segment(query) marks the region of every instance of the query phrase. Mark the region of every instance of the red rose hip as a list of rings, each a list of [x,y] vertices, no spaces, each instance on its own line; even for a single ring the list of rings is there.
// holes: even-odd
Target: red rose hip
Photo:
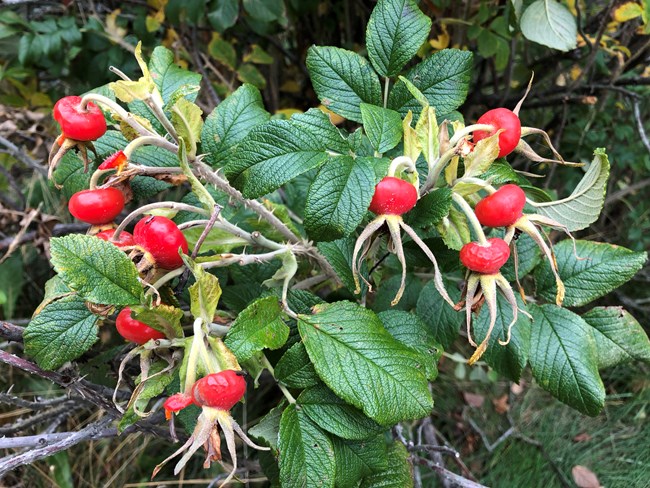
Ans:
[[[121,248],[124,247],[134,246],[135,242],[132,234],[128,232],[124,231],[121,232],[117,241],[111,241],[111,239],[115,233],[115,229],[109,229],[100,232],[96,234],[96,237],[106,241],[109,241],[116,246]]]
[[[246,390],[246,382],[241,373],[233,370],[225,370],[220,372],[208,375],[202,378],[195,383],[192,389],[192,394],[194,401],[197,405],[206,406],[226,410],[230,410],[243,396]]]
[[[502,187],[493,194],[482,199],[475,207],[475,213],[478,219],[481,224],[490,227],[506,227],[512,225],[523,215],[523,211],[526,201],[526,197],[524,191],[518,186],[514,184],[507,184]]]
[[[103,189],[85,190],[75,193],[70,199],[68,203],[68,208],[71,214],[76,218],[84,222],[95,225],[99,225],[111,222],[118,216],[123,209],[125,204],[125,198],[121,191],[112,187]]]
[[[179,248],[187,255],[188,249],[188,245],[184,236],[173,221],[165,217],[159,216],[147,216],[140,220],[136,225],[133,232],[135,242],[149,252],[153,257],[157,265],[164,269],[175,269],[183,265],[183,261],[178,252]]]
[[[418,196],[416,188],[411,183],[395,177],[387,176],[382,179],[376,186],[369,208],[370,211],[378,215],[401,215],[409,211],[416,205]]]
[[[54,119],[58,122],[65,137],[79,141],[93,141],[98,139],[103,136],[107,129],[105,118],[101,110],[98,106],[91,102],[87,104],[85,110],[81,106],[81,102],[82,98],[78,96],[67,96],[57,101],[53,109],[53,113]]]
[[[119,334],[128,341],[141,345],[146,343],[151,339],[164,339],[165,335],[161,332],[148,326],[144,323],[131,318],[131,311],[130,307],[125,307],[118,315],[116,321],[116,327]]]
[[[492,135],[500,129],[504,130],[498,136],[499,150],[498,157],[503,157],[511,153],[517,146],[521,137],[521,124],[518,116],[510,110],[503,108],[496,108],[485,113],[478,119],[477,124],[493,125],[494,131],[475,131],[473,134],[473,139],[475,143]]]
[[[463,265],[472,271],[482,274],[496,274],[499,270],[507,261],[510,255],[510,250],[509,246],[503,239],[497,238],[491,238],[487,240],[487,245],[482,245],[476,242],[471,242],[463,246],[460,252],[460,259]]]

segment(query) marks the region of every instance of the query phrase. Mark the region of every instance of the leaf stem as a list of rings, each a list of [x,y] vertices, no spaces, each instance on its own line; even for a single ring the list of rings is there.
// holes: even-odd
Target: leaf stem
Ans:
[[[274,369],[264,354],[263,353],[261,361],[263,366],[268,370],[275,380],[277,385],[282,392],[285,397],[289,402],[291,404],[295,404],[296,400],[293,396],[284,385],[275,378]]]
[[[383,108],[387,108],[388,99],[389,91],[390,79],[389,77],[385,77],[384,85]]]

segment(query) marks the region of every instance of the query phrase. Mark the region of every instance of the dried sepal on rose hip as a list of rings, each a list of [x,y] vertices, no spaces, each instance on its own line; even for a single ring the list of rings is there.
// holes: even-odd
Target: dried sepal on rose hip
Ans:
[[[491,334],[496,323],[497,311],[497,288],[499,288],[512,308],[513,312],[513,319],[508,328],[506,341],[499,340],[499,344],[506,345],[511,341],[511,330],[518,318],[519,308],[510,283],[500,274],[500,270],[510,257],[510,245],[501,238],[491,238],[482,243],[471,242],[464,245],[460,252],[460,259],[463,265],[470,271],[464,292],[465,298],[466,323],[468,340],[476,349],[467,364],[473,364],[481,358],[487,348]],[[472,311],[479,307],[481,298],[484,298],[489,310],[490,321],[485,338],[478,346],[472,338],[471,331]],[[462,306],[462,301],[455,307],[459,310]]]
[[[450,305],[454,305],[444,286],[437,262],[432,252],[412,228],[404,222],[402,216],[416,206],[418,199],[417,185],[393,176],[397,167],[404,162],[407,167],[414,170],[414,166],[410,158],[401,157],[394,160],[389,171],[389,176],[384,177],[376,186],[370,205],[369,210],[378,215],[363,230],[356,241],[352,257],[352,272],[356,287],[355,294],[361,293],[360,276],[371,289],[371,285],[360,275],[360,261],[364,259],[371,247],[372,237],[385,223],[388,227],[390,234],[389,248],[397,257],[402,267],[402,272],[400,286],[390,305],[396,305],[400,300],[405,290],[406,264],[401,235],[401,229],[416,243],[433,263],[435,274],[434,281],[437,289],[443,297]]]
[[[103,136],[107,129],[105,117],[100,108],[92,102],[88,102],[84,107],[82,103],[82,98],[78,96],[68,96],[58,100],[53,109],[53,116],[60,126],[62,133],[57,139],[50,152],[48,178],[51,178],[53,172],[61,158],[71,149],[77,148],[81,154],[84,165],[84,170],[87,171],[88,161],[87,150],[91,149],[94,153],[92,142]]]
[[[198,418],[195,429],[188,441],[174,453],[156,466],[152,475],[152,479],[168,461],[187,450],[175,467],[173,474],[177,475],[197,450],[203,446],[207,452],[203,468],[208,468],[213,461],[222,461],[219,427],[223,432],[232,462],[232,469],[229,475],[219,486],[224,486],[233,478],[237,468],[237,458],[234,434],[237,433],[240,438],[249,446],[259,450],[269,450],[269,448],[257,445],[250,440],[230,414],[229,410],[242,399],[246,390],[246,382],[241,371],[229,370],[224,370],[219,372],[210,374],[196,381],[188,393],[179,393],[168,398],[164,404],[165,414],[168,419],[175,413],[193,404],[201,407],[202,411]]]

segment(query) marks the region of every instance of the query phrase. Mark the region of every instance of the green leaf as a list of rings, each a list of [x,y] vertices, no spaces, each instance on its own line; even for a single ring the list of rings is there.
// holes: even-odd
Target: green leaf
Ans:
[[[520,18],[520,27],[523,35],[529,40],[561,51],[568,51],[576,47],[577,39],[577,21],[567,7],[554,0],[537,0],[526,8]]]
[[[418,355],[394,339],[386,330],[373,312],[350,302],[314,306],[314,316],[299,315],[298,328],[308,353],[319,376],[337,395],[353,405],[363,410],[365,414],[382,425],[390,425],[403,420],[420,418],[429,414],[433,405],[426,378],[420,371],[423,366]]]
[[[336,463],[336,488],[343,488],[356,487],[362,478],[375,472],[387,469],[389,464],[386,443],[384,437],[380,435],[363,441],[345,440],[336,437],[332,438]]]
[[[596,307],[582,315],[583,320],[591,327],[591,332],[595,340],[598,356],[598,365],[600,369],[610,367],[622,363],[637,360],[650,362],[650,341],[644,329],[634,317],[621,307]]]
[[[413,468],[409,460],[410,456],[404,445],[398,442],[394,442],[388,451],[388,458],[389,464],[387,468],[376,472],[364,479],[360,488],[413,488]]]
[[[331,242],[319,242],[317,246],[319,250],[325,257],[332,266],[346,288],[351,292],[355,289],[355,285],[351,269],[352,263],[352,256],[355,240],[351,238],[344,238]],[[364,277],[367,273],[367,267],[364,260],[360,272]],[[362,291],[363,296],[367,287],[363,281],[361,283]]]
[[[361,102],[360,107],[364,129],[374,149],[379,153],[384,153],[393,148],[401,141],[402,135],[402,120],[400,114],[392,110]]]
[[[480,175],[481,179],[488,181],[493,185],[497,186],[509,183],[515,183],[519,185],[530,185],[529,181],[518,173],[509,165],[505,159],[499,158],[491,164],[487,171]]]
[[[424,95],[439,115],[444,115],[458,108],[464,101],[467,95],[472,67],[472,52],[453,49],[445,49],[434,54],[424,60],[409,71],[406,76]],[[421,106],[402,81],[396,83],[389,95],[388,107],[399,112],[404,117],[410,109],[414,114],[420,112]]]
[[[272,120],[253,129],[238,147],[230,161],[225,167],[225,173],[230,182],[248,198],[256,198],[273,191],[294,178],[324,163],[327,159],[327,141],[337,129],[330,123],[329,127],[313,125],[319,116],[313,110],[303,114],[295,116],[290,120]],[[318,110],[314,109],[326,118],[328,117]]]
[[[414,227],[423,228],[438,224],[442,219],[448,215],[452,204],[451,189],[447,187],[443,187],[430,192],[419,199],[414,209],[409,212],[404,216],[406,223]]]
[[[164,102],[167,103],[172,97],[175,92],[180,89],[191,92],[185,97],[189,102],[194,102],[200,88],[201,75],[186,70],[179,67],[175,61],[174,53],[162,46],[158,46],[154,50],[149,62],[149,68],[153,79],[160,92]],[[190,86],[191,90],[187,90],[186,86]]]
[[[373,11],[367,24],[366,41],[369,57],[374,67],[381,76],[393,77],[399,74],[404,65],[414,56],[428,37],[431,27],[431,19],[421,12],[414,0],[379,0]]]
[[[206,160],[210,165],[219,166],[224,164],[230,156],[230,151],[240,142],[244,139],[253,128],[268,121],[270,116],[264,108],[261,95],[258,89],[251,84],[244,84],[219,104],[211,114],[206,118],[201,135],[202,148],[203,152],[207,153]]]
[[[322,104],[332,111],[347,119],[357,122],[362,122],[360,103],[365,102],[377,106],[382,105],[381,96],[381,87],[379,79],[367,60],[354,52],[335,47],[311,46],[308,51],[306,63],[315,91]]]
[[[64,197],[69,200],[76,192],[87,189],[89,185],[91,175],[97,166],[91,163],[88,172],[84,172],[83,162],[75,152],[71,151],[64,155],[53,174],[53,182],[58,185],[63,187],[62,190]]]
[[[322,429],[344,439],[359,440],[365,439],[375,436],[385,429],[366,416],[358,409],[348,404],[337,396],[329,388],[321,384],[302,391],[296,402],[304,412]]]
[[[642,268],[647,259],[647,252],[635,252],[625,248],[611,244],[577,240],[576,244],[577,258],[574,254],[573,240],[567,239],[555,245],[554,250],[559,273],[566,289],[564,301],[564,306],[572,307],[585,305],[617,288],[630,279]],[[549,263],[547,259],[536,269],[535,278],[538,295],[549,301],[555,301],[556,289],[555,279]]]
[[[378,316],[389,333],[397,340],[419,354],[424,365],[426,375],[429,380],[434,380],[438,374],[437,364],[443,352],[443,348],[435,338],[432,331],[427,324],[414,314],[398,310],[388,310],[378,314]]]
[[[54,371],[68,361],[76,359],[88,350],[97,340],[97,323],[98,317],[91,313],[86,306],[84,300],[76,296],[69,296],[49,304],[37,315],[30,321],[23,334],[26,354],[34,359],[41,368]]]
[[[515,255],[515,249],[504,266],[500,270],[503,276],[510,282],[515,282],[517,274],[520,280],[534,269],[539,263],[541,259],[541,252],[535,241],[526,234],[522,234],[514,241],[516,250],[518,267],[516,274],[514,265]]]
[[[250,428],[248,432],[250,436],[262,440],[276,451],[278,447],[278,435],[280,427],[280,423],[284,407],[284,403],[281,402],[280,404],[269,411],[254,427]]]
[[[448,215],[440,222],[435,226],[447,246],[451,249],[459,251],[463,246],[463,245],[471,240],[470,228],[465,214],[454,207],[450,206]]]
[[[356,229],[363,219],[366,213],[374,192],[375,180],[373,168],[367,157],[354,159],[349,156],[332,157],[329,162],[321,167],[309,190],[306,203],[304,224],[309,236],[316,241],[332,241],[349,235]]]
[[[266,348],[271,349],[279,349],[286,341],[289,334],[289,328],[282,320],[282,308],[276,296],[269,296],[255,301],[239,314],[229,331],[225,340],[226,345],[233,351],[239,361],[245,361],[249,359],[256,353]]]
[[[239,0],[213,0],[209,8],[207,16],[210,23],[214,29],[221,33],[236,24],[239,13]]]
[[[407,273],[405,279],[405,287],[402,298],[396,305],[391,305],[401,285],[401,272],[385,279],[382,279],[377,287],[374,301],[372,304],[372,310],[377,313],[393,309],[397,310],[408,311],[414,308],[423,286],[422,280],[412,273]]]
[[[463,316],[448,305],[437,290],[433,281],[430,281],[423,289],[417,302],[416,313],[429,327],[431,331],[432,337],[446,349],[448,349],[458,336],[459,330],[463,320]],[[445,286],[452,300],[456,303],[460,298],[460,293],[459,289],[446,281]]]
[[[210,55],[212,57],[222,64],[233,70],[235,70],[237,66],[237,53],[232,43],[225,40],[219,36],[214,34],[207,48]]]
[[[530,346],[531,322],[529,318],[521,312],[518,313],[518,319],[511,329],[511,336],[509,344],[505,345],[499,344],[499,340],[503,341],[507,340],[509,327],[514,317],[512,307],[500,292],[497,299],[496,321],[489,340],[487,348],[482,359],[499,373],[515,382],[519,382],[521,374],[527,363]],[[473,321],[473,338],[479,345],[484,339],[488,330],[490,320],[488,307],[484,305]],[[519,308],[526,311],[526,308],[518,294],[515,294]]]
[[[132,261],[120,250],[112,244],[92,236],[82,235],[70,235],[51,239],[51,261],[54,268],[64,282],[84,299],[97,304],[124,305],[140,304],[143,298],[143,291],[138,279],[138,273]]]
[[[306,350],[302,342],[297,342],[281,357],[275,367],[275,378],[290,388],[306,388],[318,384],[319,378],[310,360]]]
[[[589,325],[576,314],[555,305],[548,304],[543,306],[530,305],[529,310],[534,319],[531,336],[531,346],[529,359],[534,377],[542,387],[561,401],[585,414],[593,416],[597,415],[604,406],[605,389],[598,373],[598,363],[596,347]]]
[[[162,304],[150,309],[142,306],[135,306],[131,307],[135,319],[146,324],[155,329],[164,333],[169,338],[180,338],[184,337],[181,321],[184,315],[182,310],[170,305]]]
[[[348,154],[350,149],[349,144],[345,137],[331,121],[329,115],[319,109],[313,108],[304,113],[292,115],[291,122],[298,129],[314,134],[321,140],[321,144],[328,150],[343,154]]]
[[[282,0],[243,0],[243,4],[244,8],[249,15],[257,20],[266,23],[279,19],[283,15],[284,9],[284,5]]]
[[[195,104],[183,98],[181,98],[174,104],[172,112],[171,119],[173,125],[176,129],[179,137],[183,140],[191,156],[195,156],[196,150],[196,144],[200,137],[203,125],[202,110]]]
[[[280,476],[281,486],[289,488],[315,488],[334,487],[335,469],[335,461],[332,443],[327,435],[302,411],[297,409],[295,405],[290,405],[283,413],[280,423],[278,447],[279,453]]]
[[[266,79],[259,69],[252,64],[248,63],[243,63],[238,67],[237,72],[237,78],[243,83],[248,83],[260,89],[264,89],[266,86]]]
[[[569,231],[577,231],[587,227],[598,219],[604,203],[609,170],[609,162],[604,149],[595,149],[594,158],[587,171],[578,185],[569,197],[556,201],[541,203],[529,202],[539,213],[567,227]]]

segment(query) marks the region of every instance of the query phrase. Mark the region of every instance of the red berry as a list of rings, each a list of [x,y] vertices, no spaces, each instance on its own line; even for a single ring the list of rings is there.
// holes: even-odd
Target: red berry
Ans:
[[[171,417],[171,412],[177,412],[185,408],[194,403],[193,397],[184,393],[178,393],[171,396],[165,401],[163,405],[165,412],[165,416],[168,421]]]
[[[519,142],[521,135],[521,124],[518,116],[510,110],[503,108],[499,108],[488,111],[478,119],[477,124],[483,124],[492,125],[495,129],[489,132],[485,131],[475,131],[473,134],[473,139],[475,143],[492,135],[498,130],[503,129],[498,138],[500,151],[497,157],[503,157],[509,154],[515,149]]]
[[[100,165],[98,168],[99,170],[103,170],[122,167],[127,164],[128,160],[127,156],[126,156],[122,150],[120,150],[106,158]]]
[[[481,224],[490,227],[496,227],[509,226],[513,224],[522,216],[524,207],[526,202],[526,197],[524,191],[518,186],[514,184],[507,184],[502,187],[493,194],[482,199],[475,207],[475,213],[478,219]]]
[[[146,343],[151,339],[164,339],[165,335],[161,332],[148,326],[144,323],[131,318],[131,311],[130,307],[125,307],[118,315],[116,319],[116,327],[119,334],[128,341],[141,345]]]
[[[243,396],[246,390],[246,382],[241,374],[233,370],[225,370],[218,373],[211,374],[202,378],[195,383],[192,389],[192,395],[196,404],[225,410],[230,410]]]
[[[149,252],[153,257],[159,267],[166,269],[175,269],[183,265],[183,261],[178,252],[179,248],[187,255],[188,249],[188,245],[184,236],[173,221],[165,217],[159,216],[149,216],[140,220],[136,225],[133,233],[135,242]]]
[[[88,103],[85,109],[81,109],[81,97],[77,96],[68,96],[59,100],[55,105],[53,111],[54,118],[59,124],[64,135],[69,138],[80,141],[93,141],[99,139],[107,130],[105,118],[100,108],[92,102]]]
[[[125,247],[134,246],[135,242],[132,234],[122,230],[117,241],[111,241],[115,246],[120,247]],[[115,232],[115,229],[107,229],[96,234],[96,237],[109,242]]]
[[[411,183],[395,177],[386,176],[376,185],[374,194],[370,203],[369,210],[378,215],[401,215],[409,211],[416,205],[418,196],[416,188]]]
[[[95,225],[105,224],[114,220],[120,213],[123,209],[125,204],[125,198],[121,191],[112,187],[103,189],[85,190],[75,193],[70,199],[68,203],[68,207],[71,214],[79,220]]]
[[[463,265],[472,271],[484,274],[496,274],[499,270],[506,262],[510,255],[510,250],[509,246],[503,239],[497,238],[491,238],[487,240],[487,245],[483,246],[476,242],[471,242],[463,246],[460,252],[460,259]]]

